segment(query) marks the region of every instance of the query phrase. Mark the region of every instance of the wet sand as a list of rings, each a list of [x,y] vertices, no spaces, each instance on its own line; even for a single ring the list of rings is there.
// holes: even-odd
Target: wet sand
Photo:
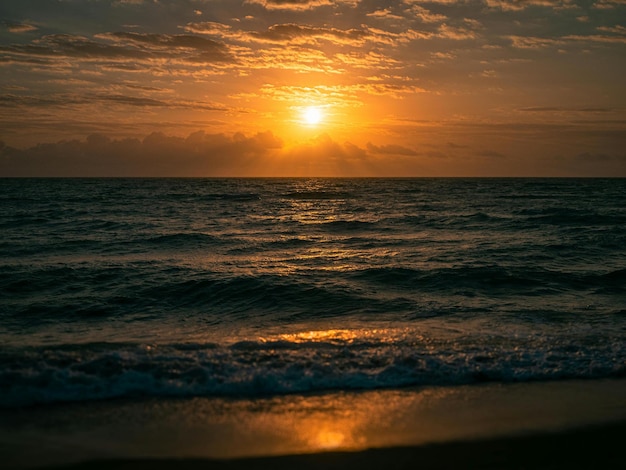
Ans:
[[[297,395],[239,400],[214,398],[160,399],[71,404],[0,412],[0,457],[6,469],[45,468],[74,468],[89,469],[112,468],[154,469],[263,468],[426,468],[624,468],[623,446],[626,436],[626,379],[479,385]]]
[[[58,470],[101,470],[108,469],[131,470],[162,470],[179,469],[198,470],[221,469],[240,470],[249,469],[300,469],[422,469],[426,470],[463,469],[622,469],[626,463],[622,447],[626,436],[626,422],[566,431],[476,441],[441,443],[420,446],[373,449],[357,452],[327,452],[323,453],[224,460],[194,459],[103,460],[59,467]]]

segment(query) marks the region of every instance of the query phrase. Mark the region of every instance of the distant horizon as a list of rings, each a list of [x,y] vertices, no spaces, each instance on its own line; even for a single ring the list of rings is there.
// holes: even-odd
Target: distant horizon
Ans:
[[[439,179],[492,180],[496,179],[511,180],[517,179],[522,180],[572,180],[576,179],[583,180],[615,180],[626,179],[626,176],[0,176],[0,180],[4,179],[8,180],[19,179],[39,179],[43,180],[52,179],[58,180],[103,179],[131,180],[136,179],[163,180],[169,179],[176,180],[221,180],[230,179],[253,180],[260,180],[319,179],[323,180],[327,179],[348,180],[354,179],[359,180],[374,180],[378,179],[385,180],[395,179],[400,180]]]

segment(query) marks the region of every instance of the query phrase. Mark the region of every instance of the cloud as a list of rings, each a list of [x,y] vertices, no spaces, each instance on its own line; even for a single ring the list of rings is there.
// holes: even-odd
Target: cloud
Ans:
[[[433,59],[440,60],[451,60],[457,57],[456,56],[456,55],[450,52],[433,52],[430,54]]]
[[[530,107],[518,108],[518,111],[527,112],[541,113],[548,112],[565,112],[588,113],[607,113],[615,111],[615,108],[603,107],[564,107],[560,106],[556,107],[548,107]]]
[[[380,165],[379,159],[373,157],[364,149],[349,142],[339,143],[326,134],[290,147],[285,147],[281,139],[268,130],[248,137],[238,132],[230,136],[223,134],[210,134],[200,131],[185,137],[177,137],[155,132],[142,139],[112,139],[100,134],[92,134],[84,140],[70,140],[38,145],[22,150],[4,146],[0,148],[0,175],[5,176],[226,176],[299,176],[321,175],[326,176],[375,175],[376,165]]]
[[[508,38],[512,43],[512,47],[520,49],[540,49],[558,46],[565,44],[563,40],[559,39],[549,38],[534,37],[528,36],[508,36]]]
[[[321,102],[329,104],[335,107],[342,107],[359,106],[361,102],[360,95],[383,96],[399,99],[409,95],[428,91],[411,83],[394,82],[390,80],[388,81],[356,83],[351,85],[340,85],[326,86],[322,85],[310,87],[288,86],[276,86],[269,84],[263,85],[259,91],[259,95],[276,101],[295,102],[307,104],[315,104]],[[245,94],[237,97],[244,98],[249,97]]]
[[[117,32],[96,34],[93,39],[82,36],[67,34],[46,35],[27,44],[16,44],[0,47],[0,52],[4,52],[15,61],[28,60],[33,58],[54,60],[65,59],[80,59],[92,61],[100,61],[115,60],[125,62],[141,61],[148,64],[155,60],[214,63],[230,62],[234,60],[226,46],[214,40],[191,35],[147,34],[143,33]]]
[[[249,37],[258,41],[279,42],[311,42],[315,43],[319,40],[325,40],[342,44],[360,45],[367,39],[373,39],[375,36],[365,29],[355,29],[343,30],[335,28],[325,28],[294,24],[278,24],[269,27],[267,31],[255,33],[251,33]]]
[[[182,27],[185,31],[198,34],[217,35],[229,35],[232,29],[233,28],[229,25],[217,22],[207,21],[203,22],[194,22],[188,23]]]
[[[399,42],[406,42],[407,37],[404,32],[398,33],[368,26],[364,24],[357,28],[344,29],[325,26],[315,26],[303,23],[281,23],[272,25],[263,30],[246,30],[236,29],[229,25],[215,22],[187,23],[183,28],[185,31],[200,34],[219,36],[223,39],[261,44],[279,44],[283,43],[316,45],[324,41],[339,45],[360,46],[367,42],[393,45]]]
[[[491,8],[495,8],[507,11],[518,11],[533,7],[543,7],[557,9],[577,8],[577,5],[573,4],[573,0],[486,0],[487,6]]]
[[[143,139],[122,139],[114,140],[99,134],[90,135],[85,141],[73,140],[47,144],[39,144],[24,151],[4,146],[0,162],[0,174],[6,176],[191,176],[234,174],[254,168],[266,156],[283,145],[281,140],[270,132],[258,133],[250,137],[237,133],[231,136],[223,134],[208,134],[201,131],[190,134],[187,138],[168,136],[159,132],[152,133]]]
[[[619,44],[626,44],[626,35],[622,36],[604,35],[569,35],[562,38],[568,40],[586,42],[612,43]]]
[[[440,23],[445,21],[449,19],[447,16],[439,13],[435,13],[427,9],[420,5],[414,4],[407,9],[405,13],[420,20],[421,22],[426,23]]]
[[[368,141],[367,148],[370,152],[375,154],[390,155],[419,155],[416,151],[412,149],[398,145],[390,144],[392,145],[387,145],[377,146]]]
[[[597,28],[598,30],[610,34],[573,34],[560,36],[555,38],[524,36],[511,35],[507,38],[511,40],[513,47],[521,49],[540,49],[559,46],[576,43],[599,43],[626,44],[626,28],[619,25],[611,27],[602,26]]]
[[[269,10],[309,10],[317,8],[321,6],[328,6],[334,4],[329,0],[246,0],[245,3],[250,4],[258,4]]]
[[[156,107],[186,109],[192,109],[210,111],[225,111],[229,109],[224,106],[217,104],[211,104],[204,101],[181,100],[171,99],[165,100],[146,97],[111,93],[99,93],[97,94],[55,94],[47,96],[38,96],[11,94],[6,94],[0,95],[0,102],[3,106],[10,107],[37,108],[48,107],[68,107],[80,105],[93,105],[97,103],[103,103],[145,108]],[[142,90],[148,87],[134,87]],[[133,88],[130,84],[125,86]]]
[[[30,24],[20,23],[4,22],[5,26],[9,32],[14,33],[21,33],[34,31],[38,29],[36,26]]]
[[[626,27],[619,25],[615,25],[617,26],[610,26],[612,27],[606,26],[601,26],[597,28],[598,30],[611,33],[622,34],[626,34]]]
[[[596,9],[611,9],[616,8],[622,6],[626,6],[626,0],[598,0],[592,5]]]
[[[152,54],[165,58],[176,57],[191,61],[209,61],[224,62],[233,61],[225,44],[213,40],[193,35],[176,35],[147,33],[117,32],[100,34],[94,37],[107,40],[127,48],[132,47],[139,50],[147,50]]]
[[[380,9],[366,14],[366,16],[372,18],[384,19],[401,20],[405,18],[399,15],[393,14],[391,8],[383,8],[385,9]]]
[[[471,2],[471,0],[403,0],[403,4],[404,3],[409,5],[418,3],[421,4],[449,5],[453,6],[458,4],[461,5]]]
[[[92,134],[84,140],[67,140],[46,144],[39,144],[22,150],[0,144],[0,176],[289,176],[464,176],[563,175],[626,176],[626,156],[623,151],[624,133],[617,131],[612,136],[601,130],[595,133],[575,125],[562,128],[551,126],[546,130],[534,125],[521,130],[519,125],[501,126],[483,128],[484,135],[489,136],[489,148],[476,150],[475,146],[456,143],[460,141],[482,144],[485,140],[475,141],[475,134],[459,126],[452,130],[447,126],[433,127],[428,131],[437,135],[440,143],[426,145],[418,150],[402,145],[368,143],[364,148],[347,141],[340,143],[325,133],[302,143],[287,145],[271,131],[261,132],[248,136],[241,133],[229,134],[210,134],[200,131],[181,138],[155,131],[142,139],[132,138],[111,139],[101,134]],[[559,158],[549,155],[555,138],[570,140],[575,135],[585,137]],[[593,144],[613,138],[613,149]],[[510,144],[523,139],[527,142],[521,149]],[[446,141],[451,136],[456,142]]]
[[[456,27],[450,26],[446,24],[442,24],[439,28],[438,33],[434,35],[434,37],[455,40],[461,40],[474,39],[478,37],[477,33],[472,29],[465,27]],[[475,28],[477,25],[473,24],[471,25]]]

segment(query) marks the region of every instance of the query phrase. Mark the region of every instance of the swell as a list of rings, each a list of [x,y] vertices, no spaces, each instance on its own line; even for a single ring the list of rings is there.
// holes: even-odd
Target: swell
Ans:
[[[490,266],[465,266],[456,268],[420,269],[401,267],[383,267],[369,268],[353,272],[351,276],[361,281],[390,287],[433,291],[460,290],[469,288],[490,294],[509,293],[537,290],[536,295],[542,295],[551,290],[555,292],[601,289],[612,289],[616,292],[626,292],[626,268],[604,272],[582,272],[523,267],[506,267],[498,265]]]
[[[220,273],[198,272],[176,267],[162,268],[140,264],[105,268],[60,266],[31,271],[18,268],[6,269],[0,272],[0,299],[4,299],[6,309],[3,315],[17,318],[36,316],[51,322],[97,316],[120,316],[148,310],[159,312],[166,317],[171,311],[179,315],[188,310],[204,316],[224,316],[224,321],[234,320],[239,314],[258,315],[264,312],[271,314],[274,319],[342,315],[366,309],[384,312],[407,308],[406,302],[371,298],[336,281],[314,280],[272,275],[256,275],[226,276]]]
[[[274,319],[292,319],[300,317],[320,317],[334,315],[345,315],[355,311],[361,311],[366,302],[372,308],[383,311],[388,308],[396,310],[399,306],[372,298],[370,299],[337,283],[311,282],[271,275],[243,276],[225,278],[219,276],[185,280],[160,284],[140,291],[139,296],[145,298],[153,298],[171,307],[180,308],[207,309],[213,314],[222,314],[248,312],[258,315],[264,312],[271,314]]]
[[[255,315],[265,312],[277,319],[347,315],[351,313],[406,313],[415,309],[420,296],[426,293],[437,295],[477,293],[490,298],[499,297],[557,295],[580,293],[622,295],[626,292],[626,269],[585,272],[543,269],[535,267],[469,266],[420,269],[409,267],[375,267],[337,271],[331,274],[310,276],[306,274],[284,276],[273,274],[239,275],[193,270],[182,267],[155,264],[147,261],[114,266],[54,266],[35,269],[17,266],[0,269],[0,296],[5,306],[4,316],[36,316],[53,320],[128,314],[143,310],[159,311],[166,315],[171,311],[192,311],[205,315],[223,315],[248,311]]]

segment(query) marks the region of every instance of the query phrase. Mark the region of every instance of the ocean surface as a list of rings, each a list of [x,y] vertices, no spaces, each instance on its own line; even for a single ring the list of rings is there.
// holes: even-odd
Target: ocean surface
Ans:
[[[0,179],[0,408],[125,398],[194,396],[251,397],[326,391],[462,384],[626,377],[626,179]]]

